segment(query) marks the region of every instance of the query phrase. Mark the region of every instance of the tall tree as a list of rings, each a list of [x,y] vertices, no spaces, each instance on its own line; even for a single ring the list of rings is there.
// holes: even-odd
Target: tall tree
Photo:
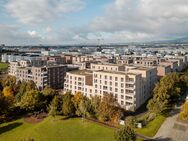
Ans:
[[[76,115],[81,116],[82,114],[82,112],[80,110],[80,106],[79,108],[80,103],[83,99],[83,94],[82,96],[81,92],[77,92],[74,96],[73,98],[73,102],[76,109]]]
[[[49,107],[49,113],[48,114],[54,117],[60,113],[59,109],[60,105],[59,106],[60,102],[58,96],[55,96],[52,101]]]
[[[185,91],[185,83],[180,79],[180,75],[176,73],[171,73],[162,78],[159,83],[158,83],[154,89],[154,95],[152,99],[149,102],[147,106],[149,110],[149,111],[159,113],[157,112],[161,112],[165,110],[169,107],[175,102],[179,99],[179,98]]]
[[[71,99],[73,99],[73,95],[69,94],[71,93],[65,93],[67,94],[63,95],[63,101],[62,108],[62,112],[65,116],[69,116],[70,117],[75,115],[75,110],[76,110],[74,106],[73,100]]]

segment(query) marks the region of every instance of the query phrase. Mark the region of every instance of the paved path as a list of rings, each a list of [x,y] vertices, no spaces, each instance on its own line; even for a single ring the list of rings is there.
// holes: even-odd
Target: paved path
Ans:
[[[158,131],[154,138],[159,141],[188,141],[188,134],[187,125],[179,122],[178,123],[177,118],[180,110],[180,106],[179,108],[177,108],[170,113],[170,115],[164,122]]]

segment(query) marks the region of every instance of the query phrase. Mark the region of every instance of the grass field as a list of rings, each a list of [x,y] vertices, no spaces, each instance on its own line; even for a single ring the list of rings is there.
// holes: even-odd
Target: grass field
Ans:
[[[61,120],[59,116],[54,119],[50,117],[51,118],[47,118],[43,121],[37,124],[33,124],[25,123],[22,118],[13,122],[5,123],[0,125],[0,141],[20,141],[25,138],[31,137],[35,139],[35,141],[113,141],[114,139],[114,132],[112,129],[90,122],[80,120],[82,119],[77,118],[65,120]]]
[[[5,70],[9,69],[8,68],[8,64],[6,63],[4,63],[0,62],[0,71]]]
[[[155,136],[155,135],[162,124],[166,118],[165,116],[160,115],[158,116],[154,119],[154,120],[149,123],[144,127],[140,129],[136,129],[136,131],[137,133],[145,135],[151,137]]]

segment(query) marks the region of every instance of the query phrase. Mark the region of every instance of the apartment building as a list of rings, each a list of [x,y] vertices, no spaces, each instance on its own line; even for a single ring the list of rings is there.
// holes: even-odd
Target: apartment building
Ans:
[[[9,71],[9,75],[12,75],[16,77],[17,81],[31,81],[35,82],[37,87],[41,89],[42,89],[47,86],[48,86],[55,89],[59,89],[63,88],[64,84],[64,79],[67,69],[67,67],[63,65],[45,66],[31,66],[32,63],[28,61],[24,60],[23,60],[19,62],[11,62],[10,64]]]
[[[1,59],[2,62],[6,62],[10,63],[11,62],[23,60],[27,60],[32,61],[33,60],[37,60],[41,58],[39,55],[29,54],[31,55],[25,54],[10,54],[4,53],[6,54],[2,54]]]
[[[166,75],[172,71],[171,68],[171,66],[170,65],[166,66],[164,65],[160,65],[158,66],[157,67],[157,76],[160,78]]]
[[[133,59],[127,58],[125,59],[120,59],[116,60],[117,65],[118,64],[122,64],[126,65],[133,64]]]
[[[167,60],[160,62],[159,65],[166,66],[171,66],[171,71],[174,72],[178,71],[178,62],[174,60]]]
[[[129,69],[127,71],[131,73],[134,73],[141,74],[142,78],[142,90],[144,94],[143,98],[142,96],[142,101],[145,101],[152,96],[154,87],[155,87],[155,83],[156,84],[158,79],[157,74],[157,68],[155,67],[141,67],[139,66],[134,68],[132,65],[130,69],[130,66]]]
[[[72,59],[72,63],[74,64],[83,62],[92,61],[94,60],[93,56],[83,55],[76,55],[78,56],[73,56]]]
[[[91,70],[82,70],[70,72],[69,71],[66,75],[66,79],[64,87],[65,92],[70,90],[74,95],[76,92],[80,92],[85,95],[89,97],[92,96],[97,95],[102,97],[105,94],[113,94],[114,96],[122,107],[128,110],[133,110],[133,111],[140,107],[148,98],[152,96],[152,91],[157,80],[157,69],[155,68],[148,68],[140,67],[128,66],[122,70],[118,68],[118,65],[112,65],[111,67],[108,65],[100,65],[98,66],[94,64],[95,65],[91,66]],[[101,68],[97,67],[102,67],[102,70]]]
[[[64,85],[64,91],[67,92],[65,91],[70,91],[74,94],[78,92],[80,92],[86,96],[91,97],[89,96],[94,96],[93,89],[93,73],[92,71],[84,70],[79,70],[75,71],[67,72],[66,75],[65,80],[66,78]]]
[[[125,70],[125,66],[120,64],[121,65],[115,64],[108,64],[96,63],[92,63],[90,68],[92,69],[90,70],[98,70],[113,71],[124,71]]]

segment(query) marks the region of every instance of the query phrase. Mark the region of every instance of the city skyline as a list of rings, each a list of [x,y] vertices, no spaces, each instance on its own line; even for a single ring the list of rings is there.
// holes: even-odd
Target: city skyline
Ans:
[[[95,1],[89,0],[31,0],[2,0],[0,3],[0,43],[10,45],[27,45],[50,44],[52,45],[59,44],[97,43],[100,38],[102,43],[114,43],[137,42],[158,40],[173,39],[181,37],[186,37],[188,29],[186,26],[188,22],[188,1],[184,0],[157,0],[159,1],[151,0],[102,0],[104,1],[96,0]]]

